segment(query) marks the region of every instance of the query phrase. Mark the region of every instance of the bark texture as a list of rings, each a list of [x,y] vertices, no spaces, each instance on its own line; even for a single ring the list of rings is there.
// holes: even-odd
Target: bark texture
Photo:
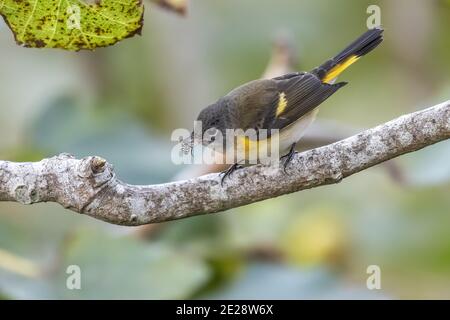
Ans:
[[[339,182],[344,178],[392,158],[408,153],[450,138],[450,100],[440,104],[424,110],[402,116],[396,119],[332,144],[297,154],[289,166],[286,174],[282,169],[257,165],[236,171],[221,187],[221,179],[218,174],[211,174],[188,180],[148,186],[129,185],[117,179],[112,166],[104,159],[94,156],[76,160],[72,155],[64,154],[34,163],[16,163],[0,160],[0,201],[14,201],[24,204],[31,204],[41,202],[57,202],[66,208],[110,223],[133,226],[189,217],[197,215],[217,212],[298,191]]]

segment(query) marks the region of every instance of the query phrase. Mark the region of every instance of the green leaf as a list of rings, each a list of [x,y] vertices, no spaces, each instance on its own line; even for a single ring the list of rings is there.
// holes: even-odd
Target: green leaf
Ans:
[[[0,0],[0,13],[12,31],[18,44],[28,47],[40,48],[45,47],[71,50],[92,49],[111,45],[125,38],[140,34],[142,28],[144,9],[141,0],[103,0],[94,4],[87,3],[82,0]]]

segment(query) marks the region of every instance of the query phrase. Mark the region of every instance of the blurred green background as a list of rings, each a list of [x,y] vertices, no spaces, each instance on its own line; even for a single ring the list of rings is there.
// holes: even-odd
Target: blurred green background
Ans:
[[[386,41],[372,53],[350,68],[341,78],[350,84],[323,104],[319,120],[331,120],[353,128],[371,127],[396,117],[450,99],[450,0],[345,1],[319,0],[224,0],[220,1],[192,0],[187,14],[184,18],[147,3],[143,35],[94,52],[71,52],[20,48],[15,44],[11,33],[4,23],[0,21],[0,160],[31,161],[65,152],[81,157],[94,154],[104,157],[114,164],[119,178],[130,183],[149,184],[170,181],[187,167],[173,165],[170,160],[170,133],[177,128],[190,128],[199,110],[240,84],[261,76],[270,58],[273,40],[279,34],[289,35],[300,70],[310,70],[332,56],[365,30],[368,4],[380,5]],[[346,179],[342,183],[293,194],[216,214],[139,228],[113,226],[66,210],[55,204],[22,205],[0,202],[0,298],[55,298],[59,299],[122,298],[291,298],[450,298],[450,145],[447,141],[395,160],[397,175],[380,165]],[[72,264],[80,265],[82,272],[82,290],[66,289],[66,267]],[[366,267],[377,264],[381,269],[382,290],[368,290]]]

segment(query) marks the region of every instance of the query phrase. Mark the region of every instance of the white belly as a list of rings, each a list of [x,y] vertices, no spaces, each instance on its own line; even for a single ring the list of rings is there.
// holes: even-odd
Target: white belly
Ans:
[[[303,136],[308,128],[312,123],[314,121],[319,110],[318,108],[317,108],[302,117],[295,122],[291,124],[280,132],[279,140],[280,146],[280,154],[284,154],[288,150],[289,150],[292,144],[298,142]]]

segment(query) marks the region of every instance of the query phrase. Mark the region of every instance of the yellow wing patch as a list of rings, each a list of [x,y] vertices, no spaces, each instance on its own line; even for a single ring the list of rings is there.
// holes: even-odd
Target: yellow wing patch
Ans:
[[[329,83],[331,82],[341,73],[352,64],[358,60],[360,56],[352,55],[341,63],[332,68],[325,76],[322,81],[325,83]]]
[[[276,117],[283,113],[286,108],[288,104],[288,99],[287,101],[286,95],[284,92],[280,92],[279,95],[278,103],[276,111]]]

